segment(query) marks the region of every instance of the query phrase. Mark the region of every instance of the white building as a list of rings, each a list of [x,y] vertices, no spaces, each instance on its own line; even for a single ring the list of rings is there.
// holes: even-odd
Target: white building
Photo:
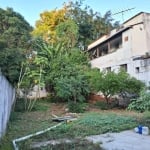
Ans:
[[[91,63],[92,67],[96,67],[102,70],[106,69],[107,70],[111,70],[118,71],[121,67],[125,69],[130,75],[140,80],[145,82],[148,86],[150,83],[150,13],[141,12],[139,13],[123,23],[121,27],[117,29],[112,30],[109,35],[106,35],[97,40],[88,46],[88,52],[90,53],[91,59]]]

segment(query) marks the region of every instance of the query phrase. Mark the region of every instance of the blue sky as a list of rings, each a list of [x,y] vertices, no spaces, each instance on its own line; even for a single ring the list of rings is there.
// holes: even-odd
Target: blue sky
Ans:
[[[104,15],[106,11],[111,10],[112,14],[128,9],[132,8],[136,8],[130,11],[126,11],[123,16],[123,18],[122,19],[122,14],[114,15],[113,18],[117,21],[123,22],[136,14],[142,11],[146,12],[150,12],[150,0],[107,0],[84,0],[84,4],[86,4],[90,6],[94,11],[97,11],[101,13],[101,15]],[[39,19],[39,14],[43,12],[45,10],[52,10],[56,8],[60,8],[62,6],[63,2],[68,2],[68,0],[0,0],[0,8],[6,9],[4,8],[9,7],[11,7],[16,11],[20,13],[33,27],[35,23],[35,21]]]

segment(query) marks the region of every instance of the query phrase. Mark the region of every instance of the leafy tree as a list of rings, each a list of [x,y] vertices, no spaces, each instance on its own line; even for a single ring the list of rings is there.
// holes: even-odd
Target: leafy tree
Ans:
[[[102,92],[108,104],[111,97],[112,96],[119,93],[123,94],[127,92],[127,93],[132,94],[139,94],[140,90],[143,88],[144,84],[140,81],[134,78],[129,76],[130,75],[125,72],[126,71],[122,71],[122,70],[117,73],[113,72],[100,72],[97,70],[92,70],[94,71],[89,74],[90,83],[93,91],[94,90],[96,92]]]
[[[90,6],[85,6],[83,5],[83,1],[79,0],[74,2],[72,0],[67,6],[68,10],[67,12],[68,16],[69,16],[75,21],[79,28],[79,34],[78,45],[81,49],[86,50],[87,46],[94,40],[98,38],[99,38],[105,34],[109,33],[113,27],[113,22],[112,24],[113,19],[112,16],[111,11],[107,11],[104,15],[105,16],[100,16],[102,15],[98,12],[94,12],[93,9],[90,8]],[[115,24],[114,22],[115,28],[118,24],[118,22],[117,21]]]
[[[127,95],[125,94],[130,94],[128,93],[133,94],[139,96],[140,93],[143,88],[144,88],[145,84],[139,80],[135,79],[137,78],[132,77],[127,73],[123,70],[120,70],[118,73],[118,80],[121,82],[119,83],[120,85],[119,93],[123,96],[121,97],[126,97]]]
[[[88,77],[89,82],[91,90],[91,92],[97,93],[100,89],[99,88],[99,82],[101,82],[102,78],[102,74],[99,69],[95,68],[91,68],[93,69],[88,69],[90,70],[86,72],[86,73]]]
[[[60,80],[60,78],[64,78],[69,77],[67,78],[75,77],[81,74],[82,76],[83,72],[80,71],[85,69],[86,70],[88,62],[88,56],[79,50],[75,49],[74,50],[70,50],[69,53],[64,53],[61,55],[57,55],[57,58],[52,60],[51,63],[51,67],[49,71],[47,73],[49,74],[46,77],[46,84],[48,89],[55,94],[56,94],[57,91],[53,88],[56,86],[57,80]]]
[[[5,10],[4,10],[0,8],[0,61],[0,65],[2,72],[12,84],[16,84],[18,82],[20,70],[21,68],[21,63],[26,60],[26,56],[27,50],[28,49],[30,45],[28,41],[31,39],[30,33],[32,30],[32,28],[19,13],[15,12],[12,8],[8,8]]]
[[[70,2],[68,6],[68,16],[70,16],[75,22],[78,26],[79,28],[79,32],[78,45],[81,49],[85,50],[87,46],[91,41],[88,40],[91,39],[93,34],[93,25],[92,23],[94,14],[92,8],[90,12],[89,11],[89,6],[85,6],[85,8],[82,8],[83,2],[81,1],[77,1],[75,2]]]
[[[7,48],[21,48],[23,49],[28,47],[28,42],[31,38],[30,33],[32,30],[32,28],[28,23],[19,13],[15,12],[12,8],[8,8],[5,10],[4,10],[0,8],[0,39],[4,41],[6,45]]]
[[[19,74],[21,69],[21,65],[22,61],[25,61],[25,57],[23,53],[22,54],[22,50],[13,48],[14,49],[4,48],[6,49],[1,49],[0,54],[0,67],[2,72],[10,82],[11,83],[15,85],[16,84],[17,84],[19,78]]]
[[[56,95],[64,99],[64,100],[73,99],[73,101],[83,101],[83,99],[87,96],[89,87],[88,86],[88,81],[86,76],[84,72],[87,70],[88,60],[88,56],[84,53],[78,49],[72,49],[68,51],[61,43],[56,45],[46,44],[48,43],[43,43],[39,45],[39,49],[37,50],[37,54],[34,61],[38,61],[38,65],[42,65],[43,75],[47,90],[55,95]],[[67,94],[61,95],[61,94],[69,92],[67,89],[68,87],[70,91],[69,95],[65,95]]]
[[[61,43],[63,42],[65,47],[68,49],[69,48],[73,48],[77,42],[78,38],[78,27],[73,20],[68,20],[64,22],[59,24],[56,28],[56,35],[58,39],[58,42],[62,42]]]
[[[65,15],[67,10],[66,9],[65,5],[62,9],[55,10],[57,9],[50,11],[46,11],[40,14],[40,19],[36,22],[36,26],[33,32],[32,33],[35,37],[39,37],[40,36],[45,40],[50,43],[55,43],[56,41],[56,29],[57,25],[59,25],[61,23],[65,22],[67,19]]]
[[[41,36],[45,40],[52,43],[58,42],[62,40],[69,45],[68,42],[72,42],[71,44],[73,47],[77,39],[77,43],[76,46],[83,50],[86,50],[88,45],[89,44],[94,40],[109,32],[113,28],[113,24],[112,21],[113,21],[111,12],[109,11],[103,16],[101,16],[99,12],[94,12],[89,6],[85,6],[83,5],[83,1],[79,0],[74,2],[72,1],[66,4],[60,9],[50,11],[46,11],[40,14],[40,20],[37,21],[36,26],[36,27],[33,32],[32,32],[34,36]],[[117,26],[117,23],[114,23],[115,27]],[[68,38],[70,40],[67,42]]]
[[[89,87],[87,77],[82,73],[84,72],[78,72],[76,75],[72,76],[68,76],[62,77],[57,80],[56,79],[56,84],[55,89],[58,97],[59,97],[65,100],[69,101],[73,101],[74,103],[78,102],[82,102],[86,100],[87,96],[88,95],[90,91],[89,92]]]
[[[103,72],[102,75],[102,81],[99,82],[99,88],[100,90],[103,94],[104,95],[107,102],[108,104],[109,102],[110,97],[114,95],[119,92],[119,87],[120,87],[119,83],[118,76],[116,73],[112,72],[106,72],[108,73]]]

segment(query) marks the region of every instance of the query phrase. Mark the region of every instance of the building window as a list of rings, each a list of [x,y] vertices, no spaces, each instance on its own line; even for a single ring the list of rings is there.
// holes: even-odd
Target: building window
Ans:
[[[128,41],[128,37],[127,35],[124,39],[125,43],[126,42]]]
[[[127,64],[122,64],[121,66],[120,64],[120,69],[122,69],[127,72]]]
[[[110,47],[109,52],[113,52],[117,50],[122,47],[122,35],[123,34],[119,35],[111,40],[110,43]]]
[[[139,73],[140,72],[140,68],[138,67],[136,67],[135,70],[136,73]]]
[[[111,70],[111,67],[107,67],[106,70],[108,72],[112,71]]]
[[[101,52],[101,54],[99,55],[103,56],[107,54],[108,54],[108,45],[109,44],[105,43],[103,44],[99,47],[99,48]]]

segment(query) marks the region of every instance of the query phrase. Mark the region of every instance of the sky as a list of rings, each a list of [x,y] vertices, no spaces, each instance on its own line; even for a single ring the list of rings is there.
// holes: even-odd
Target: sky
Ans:
[[[106,12],[110,10],[112,13],[113,14],[126,10],[123,14],[121,13],[111,16],[113,17],[115,21],[120,21],[120,23],[124,22],[125,21],[131,17],[142,11],[143,12],[149,12],[150,14],[150,0],[84,0],[84,5],[89,5],[94,11],[101,12],[99,13],[103,16]],[[58,8],[58,9],[61,8],[64,2],[68,2],[70,0],[0,0],[0,8],[7,9],[5,8],[9,7],[13,8],[13,10],[21,14],[30,25],[35,26],[35,22],[40,18],[39,14],[46,10],[52,10]],[[131,8],[135,8],[131,10],[129,10]]]

